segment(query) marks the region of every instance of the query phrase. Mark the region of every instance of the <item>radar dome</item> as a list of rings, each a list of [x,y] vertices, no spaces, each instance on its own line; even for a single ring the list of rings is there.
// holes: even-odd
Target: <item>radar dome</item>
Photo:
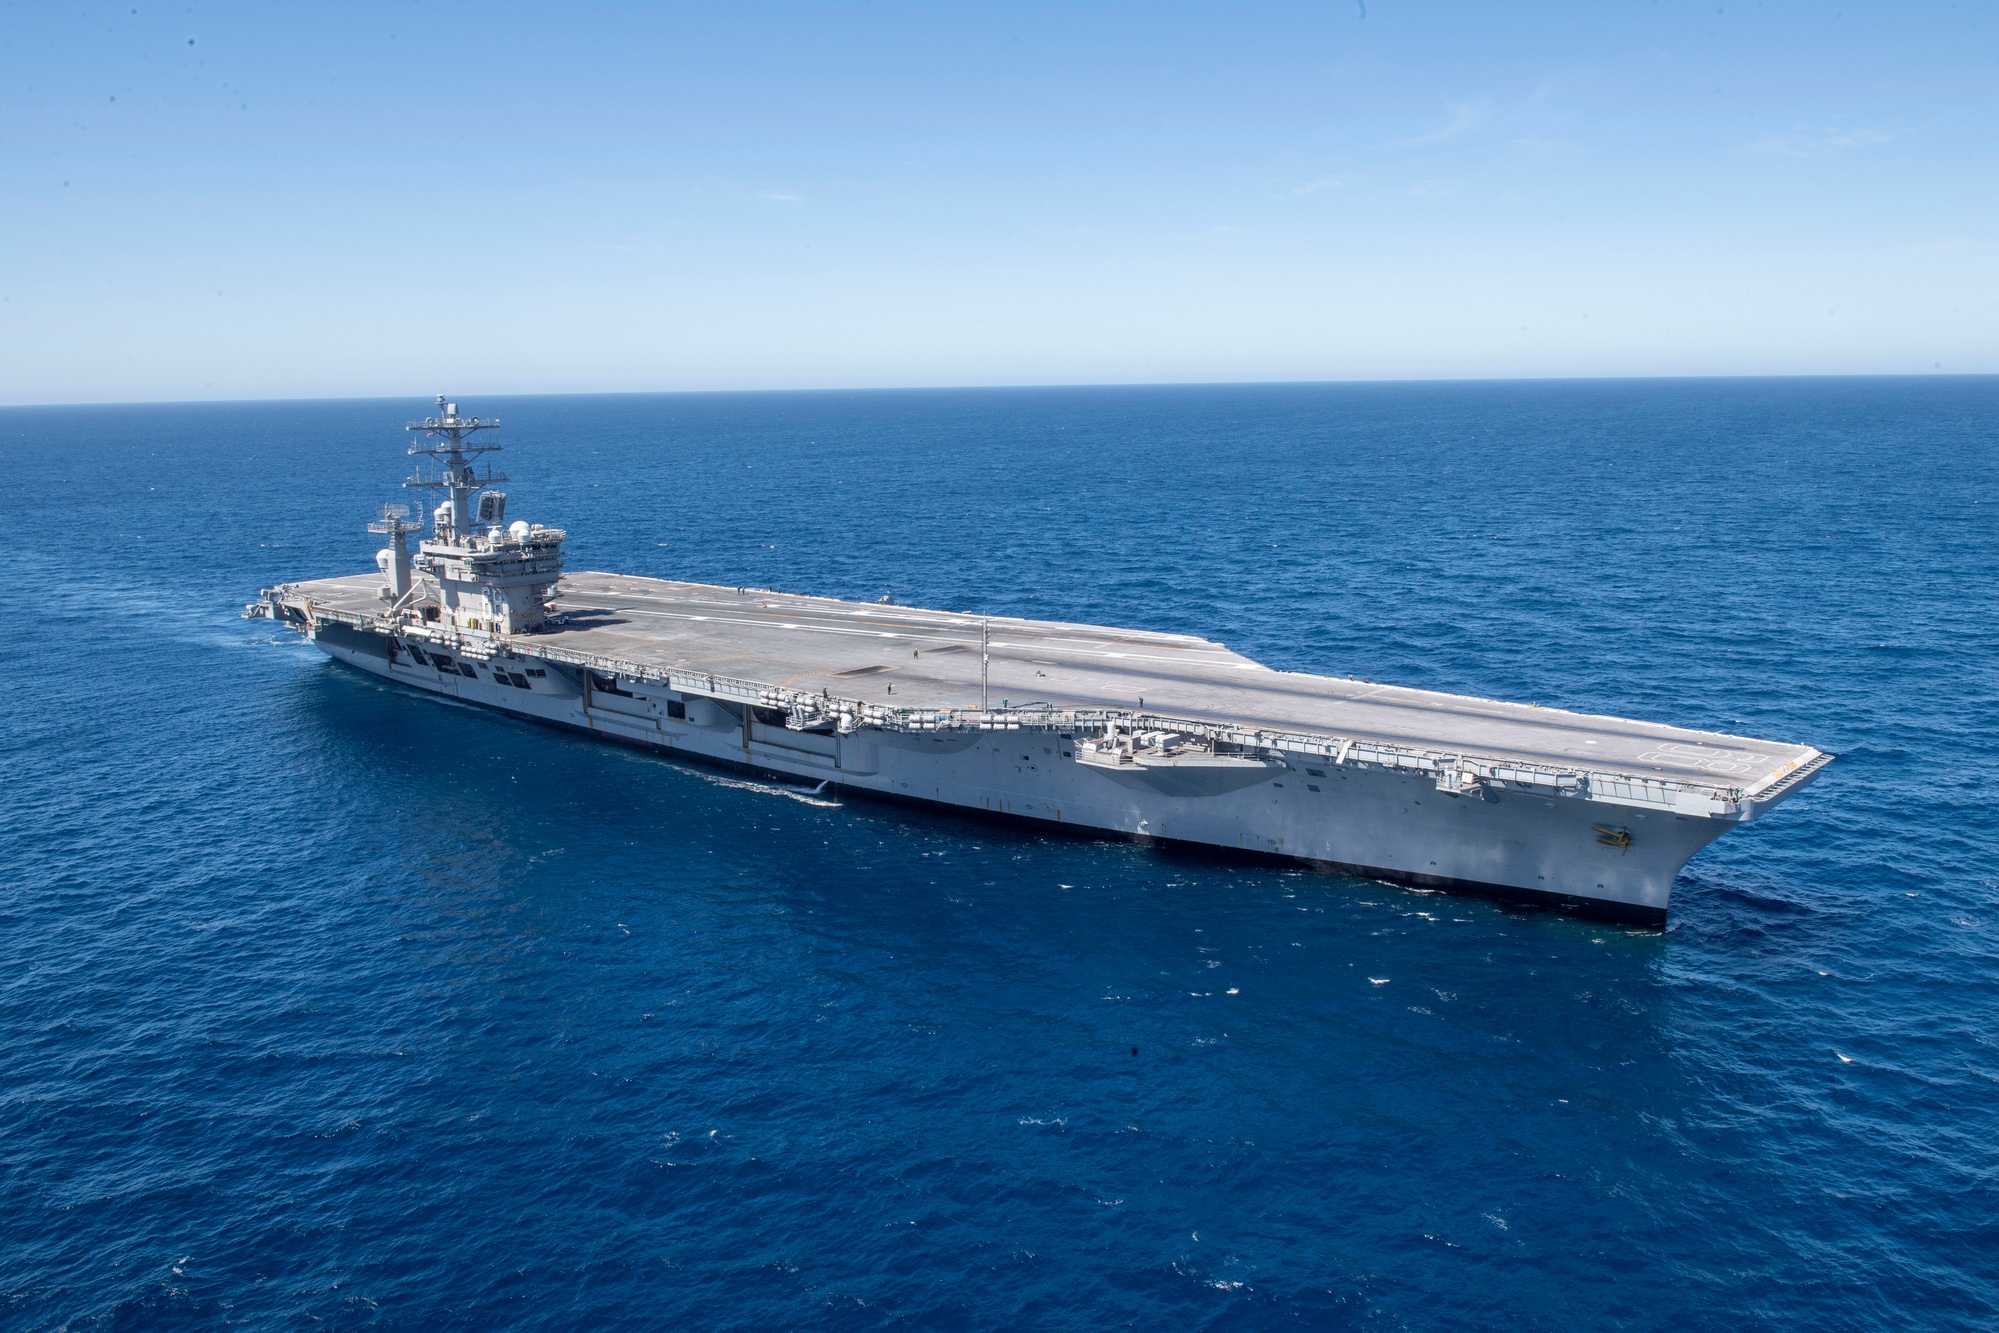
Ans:
[[[530,526],[525,520],[516,520],[509,526],[508,531],[512,539],[517,542],[524,541],[530,533]]]

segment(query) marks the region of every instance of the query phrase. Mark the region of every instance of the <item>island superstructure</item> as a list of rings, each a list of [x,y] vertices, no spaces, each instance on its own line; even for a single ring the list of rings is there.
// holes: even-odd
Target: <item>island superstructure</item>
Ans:
[[[245,610],[295,628],[334,659],[415,688],[661,752],[865,792],[1079,829],[1294,859],[1411,885],[1483,892],[1653,923],[1664,921],[1675,876],[1691,856],[1730,828],[1762,817],[1818,774],[1832,757],[1812,747],[1269,668],[1195,636],[848,601],[563,568],[564,530],[506,518],[505,478],[475,470],[496,425],[439,398],[437,414],[413,424],[412,454],[442,465],[404,484],[444,493],[412,557],[406,508],[389,505],[368,528],[386,537],[376,572],[277,585]]]

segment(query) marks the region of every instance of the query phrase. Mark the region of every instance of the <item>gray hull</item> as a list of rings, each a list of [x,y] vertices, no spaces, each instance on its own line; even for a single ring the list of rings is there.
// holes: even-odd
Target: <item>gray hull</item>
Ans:
[[[1686,860],[1734,824],[1712,818],[1633,809],[1616,811],[1618,838],[1605,839],[1605,810],[1594,802],[1521,790],[1444,791],[1430,774],[1275,755],[1254,764],[1111,766],[1079,760],[1075,737],[1057,730],[931,734],[863,729],[848,735],[794,731],[769,710],[620,677],[611,690],[595,687],[591,672],[531,655],[496,654],[471,676],[416,659],[403,642],[387,635],[325,623],[311,635],[317,646],[339,661],[405,685],[524,718],[674,755],[884,796],[1052,826],[1301,861],[1407,884],[1570,906],[1601,916],[1650,923],[1664,921],[1673,881]]]

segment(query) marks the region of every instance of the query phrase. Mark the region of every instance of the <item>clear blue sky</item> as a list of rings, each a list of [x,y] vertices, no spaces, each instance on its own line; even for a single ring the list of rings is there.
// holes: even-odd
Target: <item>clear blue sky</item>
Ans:
[[[1999,3],[1519,3],[1386,0],[1182,5],[211,3],[42,3],[0,6],[0,402],[779,387],[1433,377],[1999,371]]]

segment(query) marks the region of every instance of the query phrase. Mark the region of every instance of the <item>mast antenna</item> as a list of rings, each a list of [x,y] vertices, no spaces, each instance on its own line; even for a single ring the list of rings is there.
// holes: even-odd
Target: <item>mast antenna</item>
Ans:
[[[481,455],[502,450],[501,444],[477,440],[478,433],[499,428],[498,418],[460,417],[457,403],[440,394],[436,400],[437,414],[407,425],[407,431],[424,433],[409,446],[409,455],[436,458],[444,465],[440,477],[426,478],[420,469],[403,483],[407,487],[445,491],[447,500],[435,513],[435,535],[440,542],[462,540],[472,529],[469,497],[481,488],[505,482],[509,479],[488,469],[484,476],[478,475],[472,461]]]
[[[398,604],[410,591],[412,584],[410,555],[405,540],[406,534],[420,530],[421,525],[407,522],[411,507],[405,504],[395,503],[382,505],[381,517],[367,524],[367,531],[387,535],[388,543],[378,555],[378,566],[390,580],[383,590],[391,604]]]

